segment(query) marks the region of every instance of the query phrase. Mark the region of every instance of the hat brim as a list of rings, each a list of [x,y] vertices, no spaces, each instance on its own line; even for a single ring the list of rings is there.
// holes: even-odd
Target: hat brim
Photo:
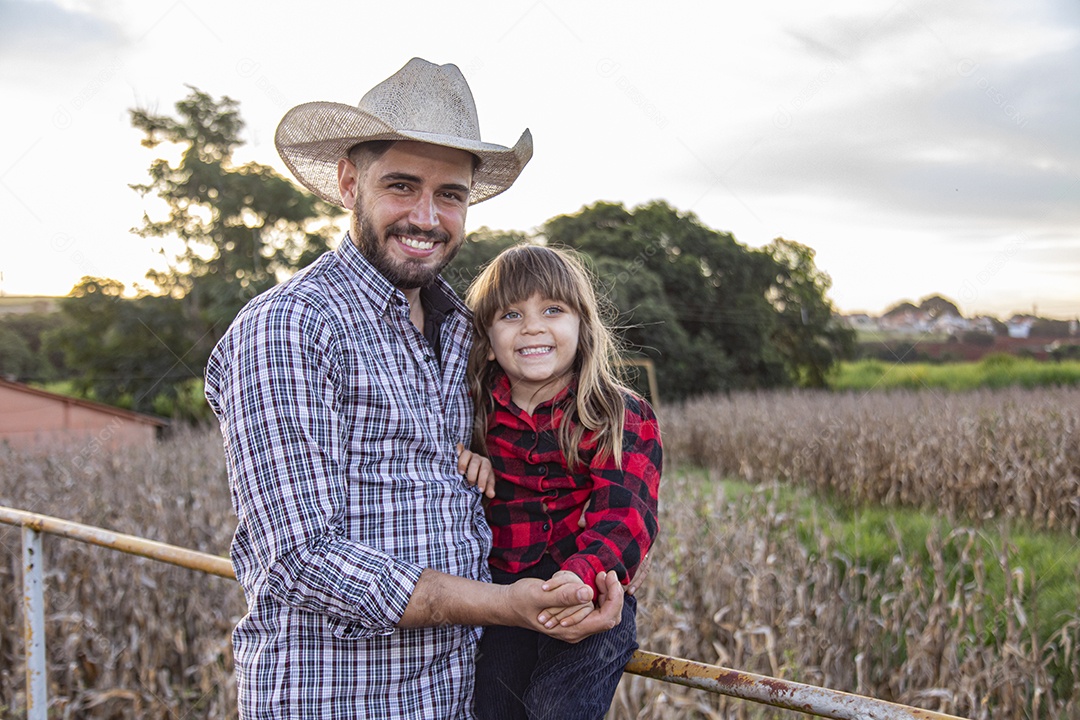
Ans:
[[[395,129],[380,119],[353,106],[329,102],[310,102],[295,107],[286,113],[275,132],[275,143],[280,155],[298,181],[323,200],[341,206],[337,174],[338,161],[355,145],[362,142],[381,140],[409,140],[428,143],[467,151],[478,158],[469,199],[470,206],[493,197],[509,188],[532,156],[533,148],[531,133],[527,128],[512,148],[470,139],[419,131]]]

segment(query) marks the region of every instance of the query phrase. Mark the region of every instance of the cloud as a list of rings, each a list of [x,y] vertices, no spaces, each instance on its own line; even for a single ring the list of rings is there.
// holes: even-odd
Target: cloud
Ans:
[[[731,147],[755,147],[732,171],[728,182],[737,192],[765,196],[807,195],[848,202],[881,216],[901,218],[906,225],[958,226],[1030,221],[1074,232],[1080,221],[1080,136],[1075,131],[1075,118],[1080,116],[1080,88],[1075,80],[1075,68],[1080,66],[1080,34],[1071,28],[1029,29],[1030,44],[1010,49],[1008,59],[983,51],[966,58],[938,48],[936,55],[912,60],[901,57],[881,68],[866,60],[870,53],[883,54],[883,48],[860,47],[863,40],[897,39],[917,30],[916,23],[909,17],[880,21],[879,33],[843,43],[835,38],[852,36],[838,31],[796,34],[802,50],[823,68],[778,111],[767,131],[760,122],[725,140],[713,152],[731,154]],[[849,58],[821,66],[819,58]]]
[[[59,58],[84,57],[88,54],[124,43],[123,33],[116,24],[93,13],[69,8],[48,0],[0,0],[0,56],[17,57],[24,61],[48,62]]]

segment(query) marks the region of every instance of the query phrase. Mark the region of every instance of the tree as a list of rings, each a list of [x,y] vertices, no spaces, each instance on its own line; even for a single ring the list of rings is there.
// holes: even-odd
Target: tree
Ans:
[[[611,295],[618,301],[629,347],[654,360],[657,370],[660,396],[675,399],[712,391],[744,387],[771,387],[787,383],[783,362],[771,346],[767,335],[775,314],[765,298],[772,276],[770,259],[737,243],[731,235],[707,228],[692,213],[682,213],[659,201],[628,210],[620,204],[599,203],[576,214],[554,218],[542,228],[547,241],[571,246],[595,258],[605,257],[614,262],[604,265]]]
[[[1058,320],[1042,318],[1038,318],[1032,325],[1029,336],[1033,338],[1064,338],[1070,336],[1070,321]]]
[[[50,351],[43,341],[46,334],[59,325],[63,319],[59,312],[48,311],[0,315],[0,376],[25,382],[46,382],[62,377],[65,369],[62,354]]]
[[[462,294],[482,266],[504,248],[526,240],[573,248],[582,253],[597,279],[601,294],[610,304],[611,320],[631,357],[650,358],[656,367],[660,397],[670,399],[740,388],[774,387],[793,384],[822,385],[832,364],[852,351],[854,333],[833,320],[833,308],[826,295],[832,281],[814,265],[812,249],[780,238],[764,250],[753,250],[737,243],[731,235],[707,228],[691,213],[681,213],[660,201],[628,210],[621,204],[601,202],[575,213],[550,219],[534,239],[521,233],[480,230],[472,234],[443,276]]]
[[[481,228],[467,235],[466,240],[455,259],[443,270],[442,275],[460,297],[464,298],[469,285],[483,267],[504,249],[528,240],[527,234],[520,232],[509,232],[492,230],[486,227]]]
[[[36,364],[36,358],[28,343],[15,329],[9,327],[5,324],[0,324],[0,377],[12,380],[19,380],[24,379],[34,372]]]
[[[909,301],[905,300],[898,303],[890,307],[882,316],[886,318],[891,318],[900,315],[919,312],[919,308]]]
[[[73,322],[51,339],[79,374],[78,387],[99,400],[144,410],[179,407],[201,380],[210,351],[243,305],[325,251],[331,238],[339,232],[332,221],[343,211],[302,190],[269,167],[255,163],[234,166],[232,160],[243,126],[236,102],[226,96],[217,100],[193,87],[189,95],[175,104],[176,116],[157,115],[142,109],[131,110],[132,125],[145,133],[141,144],[152,149],[166,142],[183,148],[177,166],[161,158],[150,164],[148,183],[130,186],[143,195],[154,193],[169,208],[165,218],[153,219],[146,215],[135,233],[144,238],[176,238],[183,248],[165,270],[146,273],[159,294],[142,293],[137,298],[125,298],[123,285],[108,279],[84,278],[61,308]]]
[[[778,237],[762,250],[776,263],[775,281],[767,295],[777,314],[777,321],[771,339],[780,351],[791,377],[796,378],[800,385],[812,387],[825,387],[829,370],[838,359],[852,356],[856,336],[853,330],[836,321],[836,311],[826,296],[831,284],[831,278],[817,268],[814,262],[815,252],[809,247]]]
[[[62,302],[61,311],[69,321],[65,328],[46,336],[49,345],[63,353],[68,366],[79,370],[72,380],[75,390],[87,397],[144,412],[155,411],[158,396],[175,397],[184,383],[190,380],[198,373],[187,356],[191,346],[185,326],[181,303],[167,296],[146,295],[136,298],[124,298],[125,286],[115,280],[85,277]]]
[[[932,318],[946,316],[963,317],[957,305],[953,302],[939,295],[925,297],[920,303],[919,309],[923,310]]]
[[[231,154],[242,142],[239,137],[243,127],[236,102],[226,96],[217,101],[194,87],[189,95],[175,104],[177,117],[155,115],[139,108],[131,111],[132,125],[145,133],[142,144],[152,149],[165,142],[185,147],[175,168],[162,158],[154,161],[149,170],[150,182],[131,186],[142,194],[155,193],[169,208],[168,216],[158,221],[144,215],[142,227],[133,231],[143,237],[176,237],[184,248],[167,271],[150,271],[146,276],[165,294],[185,301],[185,316],[203,331],[197,342],[212,347],[247,299],[273,286],[323,253],[338,230],[327,220],[343,212],[301,189],[269,167],[252,162],[234,168]]]

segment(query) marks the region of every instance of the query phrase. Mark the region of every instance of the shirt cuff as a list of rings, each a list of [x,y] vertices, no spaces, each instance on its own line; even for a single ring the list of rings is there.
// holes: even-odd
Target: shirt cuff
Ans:
[[[598,567],[600,560],[579,555],[575,555],[568,559],[560,569],[575,573],[586,585],[592,588],[594,601],[600,596],[596,582],[596,575],[602,570],[596,568],[590,560],[595,560]]]
[[[354,609],[352,618],[329,618],[328,626],[335,636],[345,639],[361,639],[392,634],[403,616],[423,569],[417,565],[388,558],[371,587],[363,589],[362,595]]]

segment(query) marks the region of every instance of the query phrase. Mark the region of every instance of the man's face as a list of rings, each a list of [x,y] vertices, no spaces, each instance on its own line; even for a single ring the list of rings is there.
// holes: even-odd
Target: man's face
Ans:
[[[414,289],[428,285],[458,252],[464,240],[464,226],[473,171],[473,156],[464,151],[424,143],[400,141],[367,167],[362,176],[349,178],[348,169],[340,170],[343,200],[353,207],[353,236],[360,250],[373,266],[400,290]]]

